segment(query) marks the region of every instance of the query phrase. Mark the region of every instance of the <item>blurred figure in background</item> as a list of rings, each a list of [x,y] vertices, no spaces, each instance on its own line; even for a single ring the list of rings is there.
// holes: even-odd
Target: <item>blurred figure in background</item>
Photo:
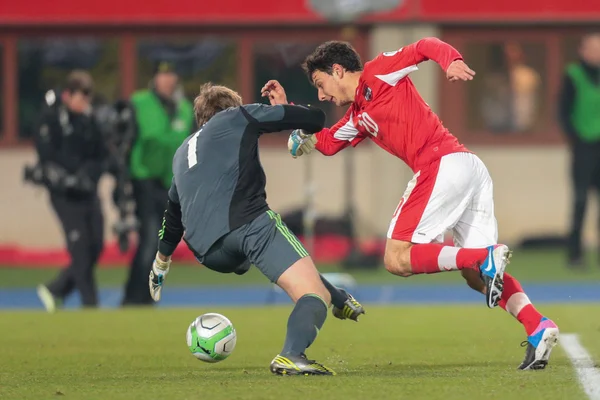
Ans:
[[[155,70],[155,74],[150,89],[134,93],[131,100],[134,109],[137,133],[132,146],[130,158],[130,170],[136,207],[136,216],[139,223],[137,249],[131,265],[122,305],[149,305],[153,303],[149,292],[147,278],[156,253],[157,234],[159,230],[172,178],[172,160],[176,150],[192,131],[194,117],[192,105],[178,89],[178,77],[173,64],[166,62],[159,62]]]
[[[539,93],[541,86],[541,78],[538,72],[526,63],[526,56],[520,44],[515,42],[510,42],[504,45],[504,51],[507,62],[512,96],[512,103],[513,130],[520,133],[530,131],[534,126],[538,116],[539,100]]]
[[[36,148],[39,158],[39,164],[33,168],[26,168],[26,180],[46,186],[49,190],[51,203],[62,225],[71,259],[71,263],[50,284],[38,286],[38,295],[48,312],[53,312],[59,302],[77,289],[80,294],[83,307],[96,307],[98,303],[96,283],[93,270],[103,248],[103,217],[97,190],[97,184],[104,170],[106,155],[102,134],[92,113],[91,99],[93,88],[93,79],[86,71],[74,71],[68,76],[65,88],[59,92],[49,91],[46,95],[46,102],[35,137]]]
[[[581,236],[589,188],[593,186],[600,191],[600,33],[592,33],[583,37],[580,47],[580,60],[567,66],[559,100],[559,116],[562,127],[570,143],[572,156],[571,175],[573,186],[573,199],[571,229],[568,244],[568,266],[574,268],[584,268],[584,260],[581,241]]]
[[[487,71],[483,79],[483,90],[478,97],[478,101],[485,127],[496,134],[520,134],[529,132],[534,129],[539,119],[542,83],[541,74],[527,63],[527,55],[521,44],[514,42],[507,42],[490,46]]]

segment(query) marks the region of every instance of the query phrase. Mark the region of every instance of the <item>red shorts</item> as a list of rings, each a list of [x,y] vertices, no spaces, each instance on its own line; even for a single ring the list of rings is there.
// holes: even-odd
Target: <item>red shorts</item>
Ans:
[[[443,242],[445,232],[452,230],[456,246],[476,248],[497,244],[497,222],[494,214],[493,183],[486,167],[478,157],[471,153],[454,153],[445,156],[416,173],[408,184],[405,192],[394,214],[387,233],[387,238],[415,243]]]

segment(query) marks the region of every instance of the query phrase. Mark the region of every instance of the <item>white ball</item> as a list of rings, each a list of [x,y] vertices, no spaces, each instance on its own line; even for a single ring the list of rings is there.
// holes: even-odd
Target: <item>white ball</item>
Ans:
[[[236,343],[237,335],[235,329],[229,319],[222,315],[217,313],[208,313],[200,316],[191,323],[186,334],[186,340],[188,347],[193,355],[198,359],[207,362],[213,363],[221,361],[227,358],[234,350]]]

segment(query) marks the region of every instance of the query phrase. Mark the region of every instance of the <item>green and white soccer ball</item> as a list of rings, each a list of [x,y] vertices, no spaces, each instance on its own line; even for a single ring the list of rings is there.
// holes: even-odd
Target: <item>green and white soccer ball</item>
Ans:
[[[193,355],[198,359],[207,362],[213,363],[221,361],[227,358],[233,351],[236,344],[237,334],[232,324],[229,319],[222,315],[217,313],[206,313],[195,319],[190,325],[186,334],[186,339],[188,347]]]

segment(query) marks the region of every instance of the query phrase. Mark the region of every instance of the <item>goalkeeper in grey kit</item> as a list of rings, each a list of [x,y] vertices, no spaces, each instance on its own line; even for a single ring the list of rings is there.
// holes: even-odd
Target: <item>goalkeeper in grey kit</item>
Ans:
[[[305,132],[316,132],[324,128],[325,114],[317,108],[293,105],[270,105],[256,104],[242,105],[242,99],[236,92],[226,87],[207,84],[202,86],[193,106],[199,130],[185,140],[173,158],[173,180],[159,238],[158,250],[150,275],[149,283],[151,295],[156,302],[160,299],[163,285],[168,273],[172,254],[182,238],[201,264],[214,271],[242,275],[254,264],[267,278],[282,288],[296,304],[288,320],[286,337],[283,349],[272,361],[270,368],[275,375],[335,375],[331,369],[306,357],[305,351],[315,339],[326,318],[328,307],[333,304],[332,311],[336,318],[358,320],[359,315],[364,313],[363,307],[351,295],[327,282],[318,272],[311,258],[300,242],[282,221],[280,216],[269,208],[265,194],[266,178],[258,156],[258,139],[262,134],[290,129],[301,129]]]

